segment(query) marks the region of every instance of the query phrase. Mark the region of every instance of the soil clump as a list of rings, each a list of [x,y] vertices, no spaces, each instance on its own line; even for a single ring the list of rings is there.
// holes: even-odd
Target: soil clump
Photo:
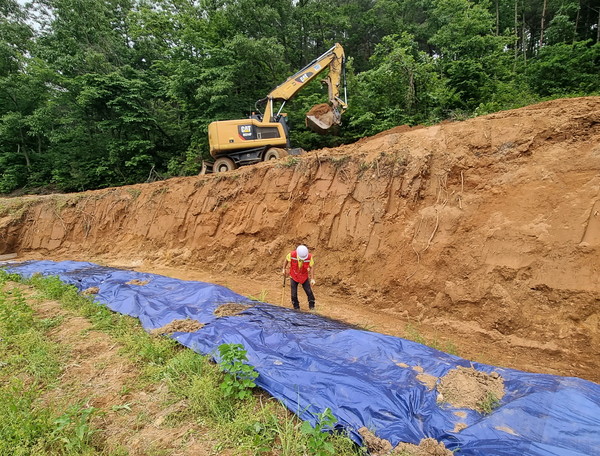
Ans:
[[[89,295],[98,294],[100,290],[99,291],[99,287],[89,287],[81,292],[82,295]]]
[[[362,427],[357,430],[363,439],[363,443],[368,449],[370,454],[374,456],[380,456],[384,455],[389,454],[392,449],[392,445],[388,440],[379,438],[366,427]]]
[[[375,456],[393,455],[402,456],[452,456],[453,452],[447,449],[444,444],[432,438],[422,439],[418,446],[413,444],[402,442],[394,448],[388,440],[379,438],[365,426],[357,430],[363,439],[363,444],[368,450],[370,455]]]
[[[250,305],[246,305],[237,303],[228,303],[219,306],[215,309],[214,314],[219,317],[230,316],[234,316],[238,315],[245,310],[254,306]]]
[[[431,438],[424,439],[417,445],[406,443],[401,443],[393,449],[392,455],[403,456],[452,456],[454,453],[445,447],[443,443]]]
[[[416,376],[417,380],[418,380],[425,385],[426,385],[429,390],[433,390],[436,386],[438,379],[438,378],[429,374],[421,373]]]
[[[321,103],[323,104],[318,104],[313,106],[306,114],[308,116],[317,116],[317,117],[321,115],[328,114],[332,111],[330,105],[326,103]]]
[[[144,281],[137,279],[133,279],[127,282],[126,283],[126,284],[131,285],[143,286],[148,284],[150,282],[147,280],[142,280]]]
[[[171,322],[159,328],[151,330],[150,335],[157,336],[171,334],[177,332],[182,332],[191,333],[199,330],[204,327],[204,324],[192,319],[178,319]]]
[[[480,412],[484,412],[492,405],[504,397],[504,382],[501,376],[495,372],[488,374],[475,369],[458,366],[457,368],[450,371],[443,377],[439,381],[437,385],[438,397],[438,402],[446,402],[454,407],[461,408],[469,408]],[[486,402],[490,402],[486,408]]]

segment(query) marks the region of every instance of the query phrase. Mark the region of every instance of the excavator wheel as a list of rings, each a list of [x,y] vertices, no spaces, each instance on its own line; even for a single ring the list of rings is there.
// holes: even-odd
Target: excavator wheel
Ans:
[[[213,165],[213,172],[218,173],[231,171],[237,168],[237,167],[233,160],[227,157],[221,157],[216,159]]]
[[[288,154],[286,150],[281,148],[271,148],[266,151],[264,158],[264,161],[275,160],[287,156]]]

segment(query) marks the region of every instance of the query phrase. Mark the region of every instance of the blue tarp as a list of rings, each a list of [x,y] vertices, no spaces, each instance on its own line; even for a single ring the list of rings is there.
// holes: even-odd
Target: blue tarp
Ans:
[[[115,311],[139,318],[146,331],[159,328],[175,320],[190,318],[204,324],[204,328],[192,333],[174,333],[172,337],[196,352],[216,356],[217,347],[224,343],[242,343],[247,351],[249,362],[260,374],[256,383],[305,420],[315,424],[317,415],[328,407],[356,441],[360,441],[357,429],[365,426],[394,445],[403,442],[418,444],[421,439],[430,437],[442,442],[457,455],[540,456],[600,456],[600,385],[577,378],[529,373],[472,362],[408,340],[359,329],[313,314],[299,312],[265,303],[257,303],[224,287],[208,283],[179,280],[157,275],[110,268],[82,262],[31,261],[3,266],[8,271],[28,278],[35,273],[59,276],[62,281],[83,290],[92,287],[100,287],[95,300]],[[437,393],[418,380],[416,366],[420,366],[425,374],[442,377],[458,366],[471,367],[486,373],[498,372],[505,380],[505,394],[498,407],[489,415],[436,403]],[[212,312],[224,303],[239,303],[253,305],[239,315],[218,318]],[[133,279],[149,282],[144,286],[126,284]],[[468,426],[459,432],[453,431],[460,421]]]

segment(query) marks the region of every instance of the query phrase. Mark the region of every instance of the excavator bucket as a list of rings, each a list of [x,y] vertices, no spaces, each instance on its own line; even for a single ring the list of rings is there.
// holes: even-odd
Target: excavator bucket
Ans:
[[[340,119],[340,113],[328,104],[324,103],[313,106],[306,115],[306,126],[314,132],[321,134],[326,134],[331,132],[333,128],[338,126],[341,124]]]

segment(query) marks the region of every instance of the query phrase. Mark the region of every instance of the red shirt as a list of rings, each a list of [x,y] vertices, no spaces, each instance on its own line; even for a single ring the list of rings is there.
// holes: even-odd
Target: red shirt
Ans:
[[[307,258],[304,260],[300,260],[297,255],[296,250],[287,255],[286,259],[290,262],[290,275],[293,280],[299,283],[303,284],[308,278],[308,272],[310,268],[315,264],[312,258],[312,254],[309,253]]]

